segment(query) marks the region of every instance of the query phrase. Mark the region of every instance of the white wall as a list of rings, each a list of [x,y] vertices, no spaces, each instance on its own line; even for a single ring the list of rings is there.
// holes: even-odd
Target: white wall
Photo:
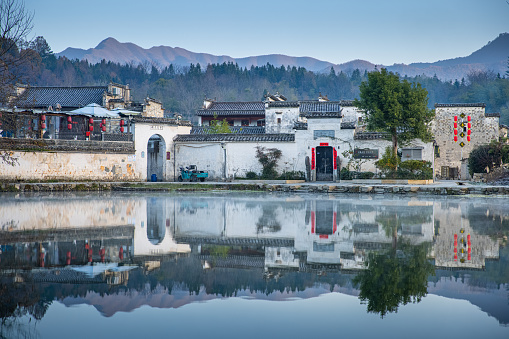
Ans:
[[[174,163],[173,154],[173,138],[178,134],[189,134],[192,126],[184,126],[165,124],[156,123],[136,122],[134,125],[136,169],[136,173],[142,182],[150,179],[147,174],[148,156],[147,148],[150,137],[154,135],[159,135],[164,143],[165,147],[161,147],[161,149],[171,153],[168,160],[167,160],[166,154],[159,155],[163,158],[162,169],[163,177],[157,180],[170,181],[175,180],[173,168]]]

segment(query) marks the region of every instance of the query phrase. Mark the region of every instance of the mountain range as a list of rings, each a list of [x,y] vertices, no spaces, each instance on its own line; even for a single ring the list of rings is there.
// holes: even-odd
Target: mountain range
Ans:
[[[435,76],[443,80],[451,80],[464,78],[469,72],[478,70],[495,72],[503,76],[508,69],[509,45],[509,33],[502,33],[495,39],[468,56],[428,63],[420,63],[385,65],[378,65],[362,60],[355,60],[340,64],[336,64],[309,57],[296,57],[279,54],[264,55],[241,58],[234,58],[223,55],[219,56],[205,53],[195,53],[179,47],[157,46],[146,49],[132,43],[122,43],[111,37],[102,41],[94,48],[87,49],[69,48],[55,55],[59,57],[65,56],[69,59],[87,60],[94,64],[103,60],[124,64],[132,64],[153,65],[161,69],[172,64],[176,66],[185,66],[198,63],[203,66],[208,64],[230,62],[236,63],[241,67],[262,66],[268,63],[277,66],[303,67],[314,72],[329,72],[332,66],[336,72],[350,72],[356,69],[370,71],[382,67],[402,75],[414,76],[418,75]]]

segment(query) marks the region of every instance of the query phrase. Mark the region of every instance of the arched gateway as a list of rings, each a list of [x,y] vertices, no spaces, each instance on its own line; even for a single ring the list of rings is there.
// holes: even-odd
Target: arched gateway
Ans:
[[[189,134],[191,129],[191,122],[184,122],[173,119],[159,118],[135,118],[133,122],[135,138],[135,147],[136,169],[141,179],[148,181],[154,180],[161,181],[175,181],[173,147],[173,138],[178,134]]]

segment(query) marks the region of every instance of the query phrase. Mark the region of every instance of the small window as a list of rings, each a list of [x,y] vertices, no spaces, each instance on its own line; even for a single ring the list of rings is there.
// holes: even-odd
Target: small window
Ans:
[[[241,120],[241,126],[249,126],[249,120]]]
[[[257,126],[265,126],[265,120],[263,119],[257,121]]]
[[[277,124],[281,124],[281,118],[277,118]]]

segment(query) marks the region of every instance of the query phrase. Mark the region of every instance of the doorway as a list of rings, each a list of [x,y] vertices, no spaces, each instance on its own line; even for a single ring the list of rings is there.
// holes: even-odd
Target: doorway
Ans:
[[[333,147],[329,146],[317,146],[316,149],[316,181],[333,181]]]
[[[164,139],[159,135],[152,135],[148,141],[147,146],[147,181],[164,181],[165,179],[164,175],[165,171],[165,163],[166,145]]]

